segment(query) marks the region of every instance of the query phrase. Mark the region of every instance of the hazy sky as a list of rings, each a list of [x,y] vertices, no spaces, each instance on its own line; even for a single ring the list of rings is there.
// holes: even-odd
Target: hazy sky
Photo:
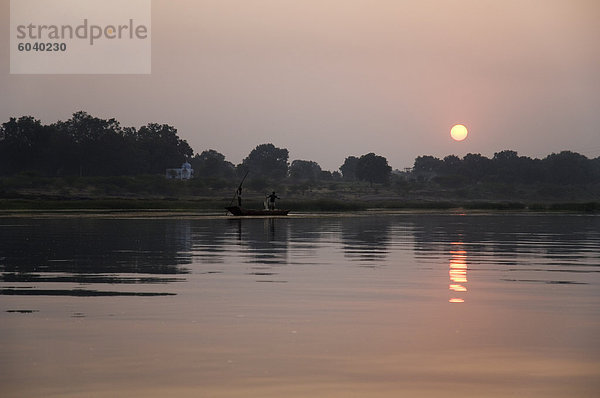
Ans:
[[[373,152],[386,157],[393,168],[411,167],[416,156],[427,154],[442,157],[451,154],[462,156],[470,152],[488,156],[505,149],[517,150],[521,155],[540,157],[563,150],[572,150],[594,158],[600,153],[600,0],[453,0],[444,1],[410,0],[153,0],[152,5],[152,74],[147,76],[107,75],[9,75],[9,0],[0,0],[0,123],[13,116],[31,115],[47,123],[67,119],[79,109],[101,118],[116,118],[125,126],[139,126],[152,122],[172,124],[197,152],[213,148],[237,165],[256,145],[270,142],[290,150],[290,159],[314,160],[327,170],[337,170],[347,156]],[[448,132],[454,123],[466,124],[471,134],[464,142],[452,142]]]

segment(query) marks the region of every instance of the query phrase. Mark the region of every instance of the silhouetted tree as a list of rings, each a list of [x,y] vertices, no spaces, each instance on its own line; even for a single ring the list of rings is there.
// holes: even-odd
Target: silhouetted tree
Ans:
[[[356,169],[359,158],[352,156],[348,156],[345,160],[343,165],[339,167],[340,172],[341,171],[343,179],[347,181],[353,181],[357,180]]]
[[[497,162],[501,162],[508,163],[516,161],[518,158],[518,154],[516,151],[510,150],[503,150],[503,151],[495,153],[492,160]]]
[[[119,124],[115,119],[104,120],[90,115],[82,111],[73,114],[71,118],[64,122],[60,121],[54,125],[59,132],[69,138],[73,146],[73,157],[76,162],[77,174],[82,175],[113,175],[126,174],[128,165],[126,142]]]
[[[427,173],[435,172],[433,173],[440,172],[442,169],[444,164],[443,161],[438,158],[428,155],[423,155],[425,156],[420,156],[415,159],[413,169],[414,172],[429,172]]]
[[[300,160],[294,160],[291,164],[289,170],[289,174],[292,179],[298,180],[302,180],[315,181],[321,178],[322,171],[320,166],[316,162],[312,161]]]
[[[46,167],[50,168],[53,158],[51,151],[51,144],[55,130],[47,126],[43,126],[40,121],[30,116],[25,116],[18,119],[12,118],[1,126],[0,131],[0,174],[6,175],[24,171],[30,171],[39,172]]]
[[[486,157],[479,154],[475,154],[469,153],[463,157],[462,164],[464,173],[472,179],[476,181],[480,180],[488,174],[491,168],[491,161]]]
[[[151,123],[140,128],[137,133],[136,141],[141,150],[147,172],[152,174],[163,173],[168,168],[178,167],[193,155],[193,151],[186,141],[178,137],[176,128],[165,124]]]
[[[590,159],[591,164],[592,174],[592,181],[596,182],[600,182],[600,156],[596,158],[591,160]]]
[[[593,166],[589,159],[583,155],[569,151],[563,151],[557,154],[554,153],[543,159],[543,163],[546,176],[546,181],[554,183],[565,184],[578,184],[591,182],[594,175]]]
[[[525,157],[519,157],[517,151],[507,150],[495,153],[492,159],[492,169],[489,178],[487,178],[506,183],[525,183],[539,180],[536,171],[535,163],[532,159]]]
[[[199,177],[214,178],[232,178],[235,174],[235,166],[231,163],[225,160],[225,156],[214,150],[210,149],[204,151],[200,154],[195,156],[190,162],[194,170],[195,176]]]
[[[341,178],[341,176],[339,172],[332,172],[325,170],[321,170],[319,174],[319,180],[326,181],[330,181]]]
[[[258,145],[255,149],[253,149],[250,153],[243,161],[241,165],[243,169],[250,170],[254,178],[260,177],[265,178],[282,179],[286,177],[288,172],[288,158],[289,154],[287,149],[277,148],[272,143]]]
[[[379,156],[373,153],[369,153],[360,157],[356,166],[356,174],[359,180],[367,181],[371,183],[388,183],[392,169],[388,164],[386,157]]]
[[[458,171],[461,166],[461,162],[460,158],[454,155],[450,155],[443,158],[443,168],[444,172],[451,174],[457,173]]]

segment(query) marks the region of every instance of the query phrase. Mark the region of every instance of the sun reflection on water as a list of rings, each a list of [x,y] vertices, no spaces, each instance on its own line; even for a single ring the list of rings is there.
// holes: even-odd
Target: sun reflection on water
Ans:
[[[468,291],[464,284],[468,283],[467,274],[467,252],[464,250],[462,242],[452,242],[453,248],[450,252],[451,256],[449,264],[449,275],[450,279],[449,290],[454,293],[464,293]],[[465,302],[464,298],[459,297],[454,295],[449,300],[450,303],[463,303]]]

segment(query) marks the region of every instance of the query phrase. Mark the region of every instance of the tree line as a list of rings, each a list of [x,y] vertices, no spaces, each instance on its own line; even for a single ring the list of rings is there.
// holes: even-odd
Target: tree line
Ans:
[[[600,183],[600,157],[590,159],[581,154],[570,151],[563,151],[559,153],[553,153],[542,159],[519,156],[516,151],[504,150],[495,154],[491,159],[479,154],[468,153],[462,159],[454,155],[449,155],[442,159],[431,156],[420,156],[415,159],[412,173],[415,178],[430,179],[444,185],[454,186],[466,183],[484,183],[541,184],[584,185],[594,183]]]
[[[311,181],[357,179],[373,182],[383,182],[388,179],[392,170],[385,158],[371,153],[358,158],[349,156],[341,169],[342,173],[323,170],[316,162],[307,160],[295,160],[289,163],[289,151],[284,148],[277,148],[271,143],[258,145],[238,166],[228,162],[223,154],[211,149],[196,154],[187,142],[178,136],[177,129],[166,124],[151,123],[137,129],[133,127],[122,127],[116,119],[101,119],[82,111],[73,114],[70,119],[46,125],[31,116],[12,118],[0,126],[0,175],[7,176],[25,172],[46,176],[126,176],[146,174],[164,174],[166,169],[178,167],[185,162],[191,163],[196,177],[215,179],[235,178],[251,169],[254,178],[270,179],[278,181],[285,179]]]
[[[47,176],[109,176],[164,173],[165,169],[182,163],[193,155],[193,151],[186,141],[178,137],[176,129],[169,125],[152,123],[137,129],[130,127],[123,127],[114,119],[105,120],[91,116],[84,112],[77,112],[68,120],[46,125],[30,116],[11,119],[0,127],[0,175],[11,175],[22,172],[32,172]]]
[[[47,125],[30,116],[12,118],[0,126],[0,175],[8,176],[26,172],[47,176],[123,176],[164,174],[166,169],[180,166],[184,162],[190,162],[196,177],[217,180],[237,178],[250,169],[253,178],[276,181],[284,180],[314,183],[322,181],[362,181],[385,184],[395,175],[400,179],[422,181],[433,181],[443,185],[453,186],[481,182],[530,184],[535,183],[584,184],[600,182],[600,158],[590,159],[583,155],[568,151],[552,154],[543,159],[534,159],[519,155],[514,151],[507,150],[496,153],[491,159],[479,154],[468,154],[462,158],[452,155],[440,159],[429,155],[416,157],[411,172],[393,174],[386,158],[372,153],[359,156],[348,156],[337,172],[324,170],[317,163],[309,160],[293,160],[290,164],[288,149],[275,147],[272,143],[257,145],[240,164],[236,165],[226,160],[224,155],[211,149],[196,154],[187,142],[178,136],[177,129],[166,124],[151,123],[139,128],[123,127],[114,119],[100,119],[81,111],[73,114],[70,119]]]

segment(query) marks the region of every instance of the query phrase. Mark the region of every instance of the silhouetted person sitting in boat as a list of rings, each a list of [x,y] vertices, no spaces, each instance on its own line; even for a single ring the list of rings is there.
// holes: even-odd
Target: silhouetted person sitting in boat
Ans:
[[[270,210],[274,210],[275,208],[275,200],[277,199],[281,199],[274,193],[276,192],[271,192],[273,193],[267,196],[268,202],[268,209]]]

